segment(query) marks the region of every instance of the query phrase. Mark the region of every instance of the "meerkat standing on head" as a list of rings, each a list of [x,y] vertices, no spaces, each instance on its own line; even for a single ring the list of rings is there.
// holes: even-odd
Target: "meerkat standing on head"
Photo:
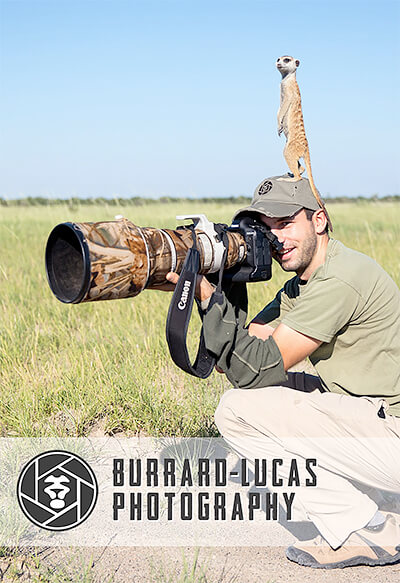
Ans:
[[[281,86],[281,94],[280,107],[278,113],[278,136],[283,132],[287,140],[284,152],[284,156],[291,172],[294,176],[291,178],[283,178],[280,180],[297,181],[301,179],[301,175],[304,170],[299,161],[300,157],[304,160],[311,189],[318,203],[324,211],[327,219],[329,229],[332,231],[332,224],[323,202],[314,183],[311,168],[309,148],[304,126],[302,110],[300,90],[296,79],[296,70],[301,62],[290,56],[283,56],[277,59],[276,66],[282,76]]]

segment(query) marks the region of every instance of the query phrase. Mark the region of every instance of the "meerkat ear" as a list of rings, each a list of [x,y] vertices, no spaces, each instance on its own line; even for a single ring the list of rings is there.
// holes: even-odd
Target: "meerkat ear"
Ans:
[[[297,68],[300,64],[300,61],[298,60],[295,61],[296,66]]]

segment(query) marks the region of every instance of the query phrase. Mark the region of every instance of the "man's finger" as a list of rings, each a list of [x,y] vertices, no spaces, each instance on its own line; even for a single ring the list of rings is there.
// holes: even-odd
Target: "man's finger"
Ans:
[[[176,284],[177,283],[179,279],[179,275],[177,273],[173,272],[169,272],[166,276],[166,279],[170,282],[174,284]]]

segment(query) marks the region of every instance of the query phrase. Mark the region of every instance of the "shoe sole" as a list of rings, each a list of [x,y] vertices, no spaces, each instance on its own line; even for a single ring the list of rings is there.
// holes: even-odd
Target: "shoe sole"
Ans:
[[[329,569],[342,568],[358,566],[383,566],[393,564],[400,561],[400,548],[396,546],[397,554],[390,556],[373,558],[360,555],[347,560],[331,563],[322,564],[317,562],[313,556],[305,551],[297,549],[291,546],[286,550],[286,557],[290,560],[302,566],[312,567],[310,568]]]

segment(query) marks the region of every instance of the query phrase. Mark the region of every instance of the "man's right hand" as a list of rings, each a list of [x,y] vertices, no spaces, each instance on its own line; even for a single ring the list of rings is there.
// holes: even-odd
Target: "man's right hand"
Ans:
[[[196,288],[195,295],[201,302],[211,297],[215,289],[205,277],[199,274],[196,281]],[[175,272],[169,272],[166,276],[167,281],[168,281],[172,284],[170,289],[167,289],[167,286],[164,286],[164,291],[173,291],[174,287],[178,281],[180,275]]]

